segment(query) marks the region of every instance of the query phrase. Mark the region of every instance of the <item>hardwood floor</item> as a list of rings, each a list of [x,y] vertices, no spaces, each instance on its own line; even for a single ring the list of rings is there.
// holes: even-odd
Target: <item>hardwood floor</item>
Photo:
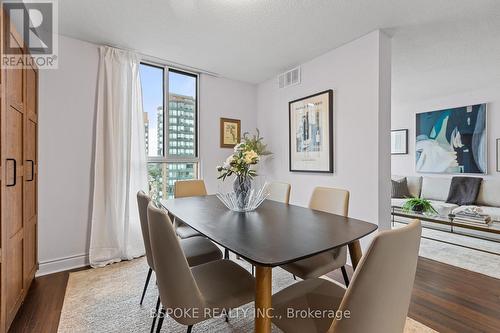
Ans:
[[[466,333],[471,332],[500,332],[500,280],[474,272],[425,258],[419,257],[411,302],[408,316],[425,325],[441,333],[454,332]],[[328,274],[328,276],[343,284],[343,280],[340,270]],[[348,275],[352,277],[352,269],[348,266]]]
[[[56,273],[40,277],[34,279],[26,298],[18,312],[10,328],[8,333],[48,333],[57,332],[67,284],[70,272],[87,269],[90,267],[83,267],[74,270]]]
[[[500,280],[428,259],[420,257],[418,264],[412,299],[409,311],[410,317],[440,332],[458,332],[462,333],[473,332],[500,332]],[[69,272],[60,272],[35,279],[26,299],[13,323],[9,333],[27,332],[34,333],[49,333],[56,332],[63,303]],[[343,279],[340,270],[328,274],[332,278],[343,283]],[[348,274],[352,277],[352,269],[348,268]]]
[[[419,260],[410,309],[410,317],[440,332],[500,332],[500,280],[463,269],[427,259]]]
[[[43,333],[57,332],[60,314],[61,313],[69,272],[61,272],[37,278],[34,280],[26,298],[11,326],[9,333],[20,332],[38,332]]]

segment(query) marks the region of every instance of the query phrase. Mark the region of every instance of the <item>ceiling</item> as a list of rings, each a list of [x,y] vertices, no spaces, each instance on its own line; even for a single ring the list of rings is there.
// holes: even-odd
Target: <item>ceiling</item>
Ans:
[[[499,21],[500,1],[496,0],[297,0],[88,0],[60,0],[59,5],[59,28],[61,34],[83,40],[101,44],[108,44],[136,50],[149,55],[212,72],[233,79],[254,83],[258,83],[270,78],[276,74],[306,61],[376,29],[384,29],[396,38],[399,32],[407,33],[405,39],[412,38],[411,32],[419,32],[421,27],[452,26],[464,23],[471,25],[475,22],[493,17]]]

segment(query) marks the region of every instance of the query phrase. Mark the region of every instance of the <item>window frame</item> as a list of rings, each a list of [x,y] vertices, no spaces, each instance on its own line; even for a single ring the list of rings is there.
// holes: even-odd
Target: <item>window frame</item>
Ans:
[[[140,60],[140,65],[145,65],[163,69],[163,107],[164,111],[163,124],[163,140],[164,144],[163,149],[163,156],[147,156],[147,163],[196,163],[196,169],[195,176],[198,180],[200,177],[201,164],[200,157],[200,143],[199,136],[200,130],[199,117],[200,103],[199,99],[200,75],[199,73],[171,66],[167,64],[144,58]],[[196,99],[194,116],[195,118],[195,131],[194,135],[195,139],[194,146],[194,157],[185,157],[173,156],[169,154],[170,132],[169,107],[170,109],[169,96],[169,73],[171,72],[194,77],[196,81]]]

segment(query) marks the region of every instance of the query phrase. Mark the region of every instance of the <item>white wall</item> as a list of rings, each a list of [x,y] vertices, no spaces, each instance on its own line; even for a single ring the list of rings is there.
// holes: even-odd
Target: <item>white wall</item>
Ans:
[[[90,226],[91,179],[95,106],[95,99],[98,65],[98,52],[97,45],[66,37],[60,35],[59,44],[59,69],[40,71],[39,107],[40,111],[39,154],[40,158],[39,175],[39,258],[40,266],[39,275],[86,265],[88,261],[88,253]],[[200,84],[200,139],[201,175],[206,179],[208,190],[213,193],[217,188],[215,166],[225,160],[231,149],[219,149],[219,117],[225,117],[241,119],[243,131],[256,128],[256,86],[226,79],[201,75]]]
[[[500,173],[496,172],[496,139],[500,137],[500,59],[498,55],[500,51],[500,21],[495,18],[487,18],[480,20],[471,17],[458,24],[452,24],[444,22],[423,26],[409,27],[395,33],[393,40],[393,74],[392,129],[409,128],[409,155],[392,155],[392,173],[400,175],[415,175],[415,113],[482,103],[487,102],[488,159],[488,175],[483,178],[500,178]],[[451,177],[451,175],[430,175],[440,177]]]
[[[258,125],[273,154],[271,178],[288,182],[292,185],[291,203],[306,206],[314,186],[327,186],[343,188],[350,190],[350,216],[377,223],[383,228],[389,227],[390,180],[389,135],[390,111],[390,40],[382,33],[376,31],[301,65],[301,81],[300,85],[279,89],[275,78],[258,85]],[[297,173],[289,171],[288,124],[288,102],[327,89],[334,89],[334,174]]]
[[[228,118],[240,119],[242,128],[241,135],[246,131],[254,132],[256,127],[256,85],[222,78],[218,78],[207,75],[201,75],[200,80],[200,144],[201,176],[205,180],[208,192],[213,193],[217,192],[218,186],[216,166],[221,165],[232,152],[232,149],[224,148],[220,148],[220,134],[219,129],[221,117]]]
[[[95,110],[95,96],[97,77],[98,53],[95,45],[60,36],[59,42],[59,70],[41,70],[39,77],[39,243],[40,274],[85,265],[87,261],[90,215],[90,191],[93,143],[93,125]]]

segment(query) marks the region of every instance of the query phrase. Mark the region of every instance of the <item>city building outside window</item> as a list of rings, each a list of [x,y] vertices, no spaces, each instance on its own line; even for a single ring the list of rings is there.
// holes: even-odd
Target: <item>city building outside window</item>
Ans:
[[[199,162],[197,147],[198,91],[198,75],[163,66],[147,63],[141,63],[140,70],[143,98],[145,141],[148,158],[148,165],[150,193],[154,200],[159,200],[173,197],[173,188],[176,180],[194,179],[198,178]]]

